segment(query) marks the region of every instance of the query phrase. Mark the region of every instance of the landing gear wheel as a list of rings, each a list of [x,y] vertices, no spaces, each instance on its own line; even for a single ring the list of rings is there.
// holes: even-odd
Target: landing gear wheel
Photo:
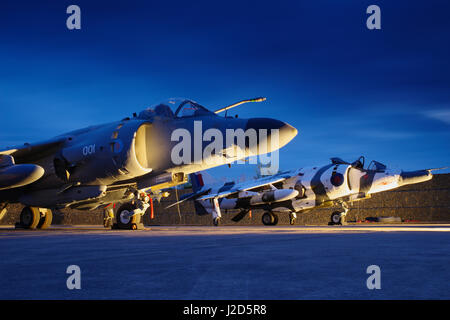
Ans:
[[[132,230],[136,230],[137,228],[137,224],[136,226],[137,219],[136,215],[134,215],[130,217],[129,215],[132,211],[136,209],[136,206],[130,203],[126,203],[119,208],[116,214],[116,220],[118,229]],[[135,229],[132,229],[134,225]]]
[[[41,229],[45,229],[49,228],[52,222],[52,212],[50,209],[46,209],[45,215],[41,217],[38,225],[37,228]]]
[[[279,220],[277,215],[273,213],[272,214],[274,217],[274,223],[273,221],[272,225],[277,225]]]
[[[40,221],[40,213],[38,208],[30,207],[26,207],[21,211],[20,218],[20,225],[22,228],[29,229],[36,229]]]
[[[262,223],[265,225],[276,225],[278,222],[278,216],[273,213],[269,212],[265,212],[262,217]]]
[[[331,220],[330,225],[340,225],[342,224],[341,213],[342,212],[336,211],[334,212],[333,212],[331,216]]]
[[[7,203],[6,205],[0,206],[0,222],[3,219],[7,212]]]
[[[262,223],[265,225],[272,225],[273,221],[274,221],[273,217],[269,212],[265,212],[262,216]]]
[[[220,224],[220,220],[222,220],[218,217],[216,218],[214,218],[213,221],[213,225],[215,226],[219,226]]]

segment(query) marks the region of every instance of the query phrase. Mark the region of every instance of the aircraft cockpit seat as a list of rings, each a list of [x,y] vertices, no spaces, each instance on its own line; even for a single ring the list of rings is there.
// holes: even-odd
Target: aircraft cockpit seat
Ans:
[[[360,169],[364,169],[364,164],[365,160],[363,156],[361,156],[361,157],[352,163],[351,166],[354,168]]]

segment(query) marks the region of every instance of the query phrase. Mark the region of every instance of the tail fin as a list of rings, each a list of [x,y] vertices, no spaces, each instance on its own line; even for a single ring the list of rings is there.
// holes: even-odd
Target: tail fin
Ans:
[[[189,175],[189,176],[191,184],[192,184],[193,192],[196,193],[204,187],[204,183],[202,174],[200,173],[193,173]],[[194,205],[195,211],[196,214],[201,216],[204,215],[208,215],[209,213],[204,207],[201,203],[199,203],[196,201],[194,201]],[[206,190],[205,190],[205,192],[210,192]]]
[[[204,185],[203,178],[201,173],[193,173],[189,175],[193,190],[193,192],[196,192],[200,190]]]

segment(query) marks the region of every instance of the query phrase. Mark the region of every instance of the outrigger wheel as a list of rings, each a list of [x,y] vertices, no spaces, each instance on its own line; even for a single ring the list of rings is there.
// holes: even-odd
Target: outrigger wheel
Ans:
[[[220,217],[216,217],[218,218],[214,218],[213,221],[213,225],[215,226],[219,226],[221,221],[219,220],[221,220]]]
[[[262,223],[265,225],[276,225],[278,222],[278,216],[272,212],[265,212],[262,216]]]
[[[289,219],[290,225],[295,225],[296,220],[296,216],[292,213],[289,214]]]

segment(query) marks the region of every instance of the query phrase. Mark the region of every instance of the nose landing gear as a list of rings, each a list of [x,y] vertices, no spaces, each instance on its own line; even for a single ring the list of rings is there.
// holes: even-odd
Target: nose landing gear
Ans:
[[[343,211],[337,211],[333,212],[331,216],[331,220],[329,223],[329,225],[347,225],[345,218],[349,210],[348,204],[345,202],[341,202],[340,204],[342,207]]]
[[[145,206],[141,209],[138,204],[129,203],[125,203],[117,210],[116,215],[116,223],[112,224],[112,229],[129,230],[133,230],[144,229],[144,226],[141,220],[142,215],[143,215],[148,207]],[[108,221],[109,219],[105,220]]]
[[[137,195],[135,199],[131,202],[126,203],[121,206],[117,211],[115,216],[116,218],[116,223],[112,224],[111,229],[131,230],[137,230],[144,229],[144,226],[142,222],[142,217],[150,206],[150,200],[149,196],[144,193]],[[112,210],[105,209],[104,216],[105,214],[104,225],[105,227],[109,226],[112,222],[112,218],[114,215]]]

